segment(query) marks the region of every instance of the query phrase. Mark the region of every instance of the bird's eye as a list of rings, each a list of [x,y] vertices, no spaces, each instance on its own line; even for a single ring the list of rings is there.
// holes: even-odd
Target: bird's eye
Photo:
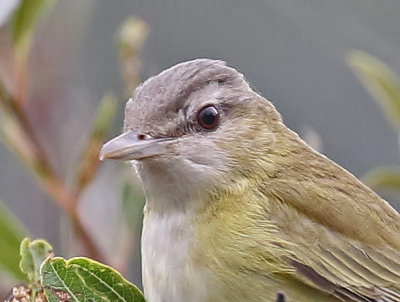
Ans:
[[[219,113],[216,107],[212,105],[210,105],[203,108],[198,112],[197,116],[197,120],[200,126],[205,129],[208,130],[212,130],[216,128],[218,126],[219,122]]]

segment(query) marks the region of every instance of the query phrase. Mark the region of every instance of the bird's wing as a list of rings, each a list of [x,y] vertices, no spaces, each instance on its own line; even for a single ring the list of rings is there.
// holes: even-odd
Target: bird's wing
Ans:
[[[349,236],[337,230],[333,230],[329,225],[325,224],[319,219],[305,211],[293,206],[293,203],[276,200],[272,206],[273,217],[283,238],[287,241],[293,243],[292,248],[293,255],[289,261],[296,271],[296,277],[309,284],[331,293],[344,301],[371,302],[400,302],[400,251],[386,243],[385,239],[375,244],[361,240],[369,234],[364,234]],[[348,227],[362,228],[354,225],[350,217]],[[373,224],[369,222],[368,231],[373,232]],[[352,215],[358,215],[355,211]]]
[[[275,161],[280,161],[276,170],[265,178],[258,188],[264,197],[267,219],[276,224],[280,236],[287,242],[294,243],[292,249],[293,256],[291,260],[299,279],[330,292],[345,301],[400,302],[400,215],[390,205],[343,168],[311,149],[294,135],[286,133],[290,139],[285,141],[289,147],[293,141],[294,147],[282,156],[276,157]]]
[[[383,250],[378,250],[370,248],[357,246],[350,243],[346,245],[342,243],[340,247],[326,246],[319,244],[305,246],[300,244],[296,247],[295,256],[290,262],[296,270],[297,277],[304,281],[331,293],[344,301],[371,302],[391,302],[400,301],[400,253],[389,249]]]

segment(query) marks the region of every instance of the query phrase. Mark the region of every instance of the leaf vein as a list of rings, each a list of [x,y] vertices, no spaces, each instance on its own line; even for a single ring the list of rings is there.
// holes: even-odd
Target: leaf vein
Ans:
[[[66,291],[73,297],[75,301],[79,302],[78,298],[77,298],[69,288],[69,286],[67,286],[67,285],[58,273],[50,261],[49,263],[51,268],[56,276],[60,281],[63,285]]]
[[[113,293],[119,298],[123,301],[127,302],[127,300],[122,296],[113,288],[102,279],[92,272],[86,268],[75,264],[79,269],[81,269],[97,280],[107,288],[109,289],[109,291]],[[85,280],[84,276],[83,276],[77,271],[76,273],[84,280]]]

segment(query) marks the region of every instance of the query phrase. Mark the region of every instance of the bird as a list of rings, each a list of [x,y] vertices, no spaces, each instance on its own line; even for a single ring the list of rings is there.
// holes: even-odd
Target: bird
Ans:
[[[266,302],[270,301],[303,302],[335,302],[342,301],[365,302],[389,302],[400,301],[400,216],[396,210],[348,171],[312,148],[284,124],[281,116],[272,103],[255,91],[242,74],[221,60],[195,59],[171,67],[148,79],[138,86],[126,105],[123,133],[103,145],[99,155],[100,159],[113,159],[130,163],[139,175],[146,197],[144,212],[142,238],[142,273],[144,294],[148,302]]]

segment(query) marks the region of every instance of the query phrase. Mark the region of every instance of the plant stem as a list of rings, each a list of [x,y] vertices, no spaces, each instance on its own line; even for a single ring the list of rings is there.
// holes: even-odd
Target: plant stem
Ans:
[[[0,96],[15,116],[27,139],[29,139],[30,145],[33,148],[34,160],[31,164],[32,169],[37,177],[42,188],[64,211],[67,214],[71,221],[76,235],[85,250],[86,254],[90,257],[100,261],[104,260],[98,248],[90,235],[85,228],[79,215],[78,210],[78,195],[70,193],[62,179],[57,174],[53,168],[49,159],[26,114],[22,107],[23,102],[17,100],[17,96],[12,97],[3,90]]]
[[[14,80],[15,90],[14,88],[15,93],[14,98],[16,103],[22,106],[26,99],[27,93],[26,95],[27,89],[27,76],[28,58],[29,56],[27,51],[29,48],[26,50],[15,50],[14,59],[13,69]]]
[[[53,198],[69,217],[71,221],[75,234],[82,244],[86,252],[89,257],[99,261],[105,261],[102,255],[97,246],[88,232],[82,223],[82,221],[79,215],[78,206],[78,197],[70,193],[66,188],[64,184],[57,176],[53,174],[53,176],[47,179],[41,179],[41,183],[44,190]]]

